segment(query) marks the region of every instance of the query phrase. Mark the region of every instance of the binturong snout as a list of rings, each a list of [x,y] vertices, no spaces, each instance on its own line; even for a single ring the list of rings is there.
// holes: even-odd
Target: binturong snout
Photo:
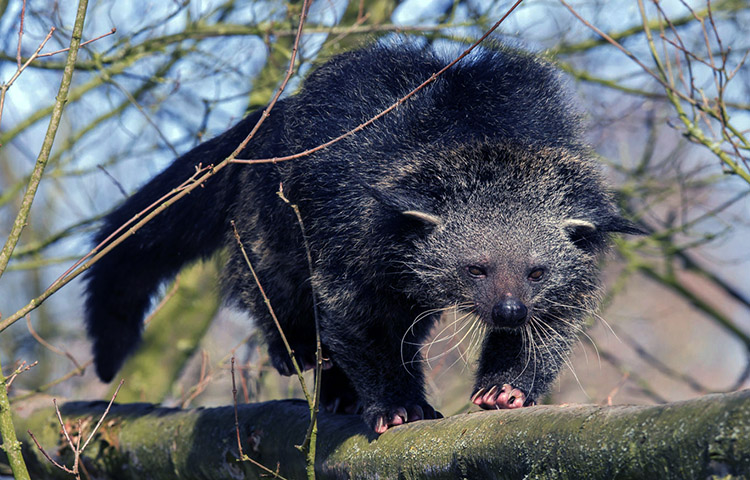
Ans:
[[[497,327],[501,327],[512,328],[522,326],[525,322],[527,317],[528,311],[527,307],[518,299],[514,297],[508,297],[496,304],[492,310],[492,320]]]

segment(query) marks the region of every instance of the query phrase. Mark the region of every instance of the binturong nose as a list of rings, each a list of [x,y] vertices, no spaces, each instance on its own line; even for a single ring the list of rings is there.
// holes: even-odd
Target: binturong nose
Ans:
[[[513,297],[509,297],[495,304],[492,310],[492,319],[496,326],[503,327],[518,327],[524,324],[527,316],[528,310],[526,306],[518,299]]]

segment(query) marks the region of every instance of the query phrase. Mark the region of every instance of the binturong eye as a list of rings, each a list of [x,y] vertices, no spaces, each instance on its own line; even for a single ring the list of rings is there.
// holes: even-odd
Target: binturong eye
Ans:
[[[537,268],[532,269],[528,275],[528,279],[534,282],[538,282],[542,280],[544,278],[545,274],[546,273],[544,268],[539,267]]]
[[[486,277],[487,273],[485,269],[482,267],[474,265],[471,265],[466,267],[466,269],[470,276],[477,278],[482,278]]]

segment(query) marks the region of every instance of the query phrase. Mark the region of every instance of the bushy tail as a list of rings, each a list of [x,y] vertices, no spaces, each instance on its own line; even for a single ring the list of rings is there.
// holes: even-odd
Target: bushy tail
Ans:
[[[110,381],[140,341],[143,317],[150,304],[151,297],[162,282],[174,276],[184,264],[200,257],[208,256],[221,246],[227,230],[227,210],[237,193],[238,185],[230,168],[225,168],[149,222],[93,265],[86,274],[86,324],[88,333],[94,342],[93,351],[97,374],[104,381]],[[258,120],[260,113],[256,112],[225,133],[200,145],[177,160],[106,217],[94,240],[98,244],[127,221],[194,174],[199,163],[205,166],[218,163],[231,154]]]

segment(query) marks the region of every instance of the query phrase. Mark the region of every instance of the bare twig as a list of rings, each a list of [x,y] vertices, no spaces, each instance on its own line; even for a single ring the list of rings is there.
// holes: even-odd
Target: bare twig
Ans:
[[[689,386],[693,390],[702,394],[713,393],[712,391],[701,384],[692,377],[676,370],[670,367],[649,352],[639,343],[622,329],[616,328],[618,336],[622,338],[641,358],[658,371],[667,376],[682,382]]]
[[[28,371],[32,368],[38,365],[39,361],[35,361],[31,364],[27,364],[26,361],[22,361],[18,367],[10,375],[7,379],[6,384],[6,389],[10,390],[12,384],[15,378],[22,373]]]
[[[649,384],[645,379],[625,366],[621,360],[610,352],[599,348],[599,354],[601,358],[617,369],[625,376],[627,381],[633,382],[642,393],[656,403],[662,404],[667,403],[667,400],[657,393]]]
[[[34,435],[29,429],[27,432],[30,436],[40,451],[47,460],[54,465],[60,469],[68,473],[75,474],[74,471],[65,466],[60,464],[52,458],[50,456],[46,451],[40,444]]]
[[[62,417],[61,413],[57,404],[56,399],[52,399],[53,403],[57,417],[63,433],[70,447],[74,452],[76,451],[75,446],[72,441],[70,437]],[[79,430],[79,436],[82,434]]]
[[[18,440],[16,435],[14,423],[11,412],[10,402],[8,396],[8,382],[2,372],[2,366],[0,362],[0,434],[3,440],[2,448],[5,452],[15,480],[30,480],[29,474],[22,453],[22,445]]]
[[[39,443],[31,431],[27,431],[42,454],[49,461],[58,468],[68,473],[75,475],[77,480],[81,479],[79,468],[83,467],[80,459],[88,444],[100,427],[109,412],[124,381],[125,380],[121,380],[105,410],[84,444],[81,447],[81,440],[83,436],[82,425],[82,421],[79,417],[77,421],[77,434],[75,444],[71,438],[55,398],[53,399],[56,415],[63,434],[74,456],[74,463],[72,469],[59,463],[52,458]]]
[[[638,0],[642,21],[641,29],[645,35],[657,70],[652,70],[619,42],[586,20],[571,6],[564,0],[559,1],[581,22],[597,34],[626,55],[645,72],[656,80],[663,87],[669,101],[672,105],[684,127],[685,135],[692,140],[708,148],[731,172],[750,184],[750,171],[740,165],[747,167],[747,160],[740,150],[738,142],[747,148],[750,143],[739,130],[728,123],[723,98],[726,83],[724,71],[726,69],[725,54],[721,54],[723,63],[720,67],[714,62],[710,47],[709,52],[710,61],[703,61],[711,68],[716,80],[717,95],[716,107],[695,87],[689,62],[690,56],[685,55],[689,77],[685,80],[681,67],[677,73],[688,93],[680,91],[675,84],[672,67],[667,56],[667,63],[663,62],[655,46],[651,26],[646,16],[643,0]],[[685,111],[682,102],[684,102],[704,116],[704,123],[711,129],[707,116],[719,122],[724,132],[724,138],[719,141],[709,138],[699,126],[699,118],[691,119]],[[709,42],[704,21],[688,7],[695,19],[699,21],[703,29],[705,42]],[[731,144],[733,151],[731,155],[722,149],[722,142],[725,138]],[[706,15],[711,16],[710,2]],[[659,22],[659,29],[663,32],[663,22]],[[693,98],[697,93],[700,98]],[[716,36],[719,32],[714,30]]]
[[[2,113],[4,109],[4,105],[6,93],[15,81],[21,74],[35,59],[39,57],[39,53],[51,37],[56,28],[51,27],[47,35],[37,48],[35,52],[31,55],[23,65],[19,65],[18,69],[11,78],[0,86],[0,122],[2,119]]]
[[[279,187],[278,196],[288,205],[292,208],[296,216],[298,224],[300,228],[307,260],[313,306],[313,312],[315,325],[316,343],[315,381],[312,402],[308,399],[311,416],[310,423],[304,439],[299,448],[309,453],[308,464],[308,469],[313,468],[313,479],[314,477],[314,471],[315,449],[317,434],[317,418],[319,410],[322,367],[323,363],[317,297],[312,282],[314,273],[311,253],[301,214],[297,205],[290,202],[285,196],[283,192],[283,184],[280,183]]]
[[[30,398],[39,393],[46,391],[55,386],[66,381],[75,376],[80,376],[85,373],[85,369],[93,364],[93,359],[89,359],[79,367],[73,369],[64,375],[52,381],[38,387],[24,394],[14,396],[14,401],[19,402]]]
[[[164,296],[153,310],[144,320],[143,325],[145,326],[149,324],[153,319],[166,305],[176,294],[179,288],[181,275],[179,273],[175,278],[172,286],[168,292]]]
[[[101,416],[99,420],[84,444],[80,449],[78,453],[82,453],[85,449],[97,431],[100,427],[109,411],[110,411],[111,407],[115,400],[120,389],[124,383],[124,379],[122,379],[119,384],[112,396],[112,397],[107,407]]]
[[[210,165],[202,169],[198,169],[195,174],[182,184],[139,213],[115,231],[65,272],[40,295],[33,299],[26,305],[0,323],[0,332],[43,303],[47,298],[86,270],[103,256],[136,232],[145,224],[165,210],[174,203],[202,185],[208,179],[228,165],[247,145],[270,114],[281,94],[286,87],[294,69],[295,54],[290,61],[286,76],[272,99],[262,113],[261,117],[252,130],[227,158],[216,165]],[[301,35],[304,18],[302,15],[298,30],[297,45]]]
[[[238,413],[237,400],[236,396],[237,392],[235,381],[235,372],[234,368],[235,362],[234,354],[231,359],[231,367],[232,389],[234,407],[235,427],[238,447],[239,461],[248,461],[274,477],[283,480],[287,480],[279,474],[278,471],[274,471],[256,461],[244,453],[242,446],[239,426]]]
[[[449,69],[470,53],[500,26],[500,25],[523,0],[517,0],[499,20],[476,41],[468,48],[452,61],[440,70],[434,73],[426,80],[414,89],[391,105],[374,116],[365,122],[329,141],[317,146],[292,155],[278,157],[259,159],[233,159],[232,163],[251,164],[276,163],[301,158],[324,149],[362,130],[384,116],[394,110],[427,86]]]
[[[70,49],[67,56],[65,69],[62,77],[55,104],[39,155],[18,212],[7,240],[0,254],[0,278],[5,270],[21,234],[28,222],[29,213],[48,160],[50,155],[70,87],[80,44],[88,0],[79,0],[78,8],[70,43]],[[5,87],[0,95],[3,99],[8,87]],[[54,30],[53,28],[43,43],[45,43]],[[21,72],[20,68],[12,80],[16,78]],[[2,102],[0,98],[0,111],[2,111]],[[39,50],[36,51],[33,57],[37,56]]]
[[[627,381],[630,376],[630,372],[625,372],[622,376],[620,380],[610,392],[607,396],[606,401],[607,406],[613,406],[613,400],[622,387]]]
[[[293,350],[290,345],[268,297],[258,277],[250,259],[246,251],[233,219],[230,223],[233,229],[235,239],[239,247],[245,261],[250,271],[262,297],[269,313],[278,331],[289,356],[291,362],[300,382],[300,384],[308,404],[312,404],[312,400],[303,376],[303,372],[298,363]]]
[[[241,437],[239,429],[238,411],[237,402],[237,391],[235,379],[235,356],[233,355],[231,359],[231,367],[232,389],[233,400],[234,408],[235,428],[236,432],[239,455],[240,457],[244,457],[244,454],[241,442]]]
[[[116,33],[116,29],[117,28],[113,27],[110,32],[106,33],[94,38],[81,43],[79,47],[82,47],[98,40],[105,37],[112,35]],[[68,51],[69,47],[56,51],[38,55],[38,57],[46,57],[51,56]]]
[[[21,56],[21,51],[22,41],[24,29],[24,25],[26,6],[26,0],[23,0],[22,4],[22,8],[20,16],[20,23],[18,35],[18,41],[16,58],[17,62],[17,67],[20,71],[22,63]]]
[[[31,320],[29,315],[26,316],[27,324],[27,328],[30,333],[34,339],[43,346],[54,353],[63,356],[67,357],[74,364],[76,368],[80,369],[81,367],[77,360],[68,351],[60,349],[49,343],[36,332],[32,325]]]
[[[16,312],[0,322],[0,332],[31,311],[38,307],[45,300],[54,293],[86,270],[99,259],[135,232],[145,223],[169,206],[175,201],[199,186],[200,182],[206,179],[210,175],[205,175],[199,180],[195,179],[200,175],[211,171],[211,166],[203,167],[199,164],[194,174],[183,183],[166,194],[134,216],[68,269],[60,276],[40,295]],[[129,229],[127,228],[136,221],[136,225]]]
[[[205,349],[201,351],[201,366],[198,381],[188,391],[188,393],[182,396],[180,403],[181,408],[187,408],[194,399],[204,391],[213,380],[213,376],[208,371],[210,359]]]
[[[127,199],[128,195],[126,191],[120,182],[102,165],[100,164],[96,167],[107,176],[113,183],[118,189],[125,199]]]

